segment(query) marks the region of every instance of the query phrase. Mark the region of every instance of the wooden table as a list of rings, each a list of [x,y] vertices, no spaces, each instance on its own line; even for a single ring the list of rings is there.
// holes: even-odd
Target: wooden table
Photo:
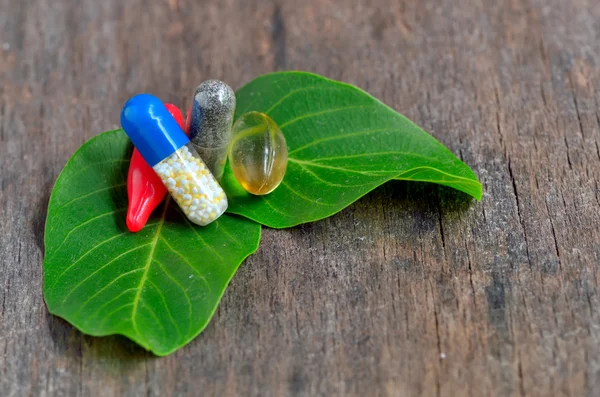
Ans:
[[[132,395],[165,396],[313,396],[420,395],[425,396],[596,395],[600,386],[599,260],[600,256],[600,112],[600,3],[596,0],[441,0],[302,1],[92,0],[0,0],[0,396],[109,396]],[[150,92],[186,108],[195,85],[208,78],[220,78],[237,88],[263,72],[291,69],[307,70],[360,86],[424,127],[475,170],[485,187],[482,202],[457,202],[449,189],[419,183],[392,182],[327,220],[283,231],[265,230],[259,251],[241,266],[208,329],[187,346],[165,358],[157,358],[121,337],[87,337],[48,313],[42,295],[43,228],[49,193],[66,160],[83,142],[102,131],[118,127],[120,107],[134,93]]]

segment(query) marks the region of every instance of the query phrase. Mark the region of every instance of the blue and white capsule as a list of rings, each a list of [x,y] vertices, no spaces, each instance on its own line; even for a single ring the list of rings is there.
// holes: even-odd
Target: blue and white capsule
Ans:
[[[141,94],[133,97],[125,104],[121,114],[121,125],[142,156],[160,177],[167,189],[189,220],[196,224],[204,226],[212,222],[224,213],[228,205],[227,198],[224,192],[194,148],[185,134],[160,100],[150,94]]]

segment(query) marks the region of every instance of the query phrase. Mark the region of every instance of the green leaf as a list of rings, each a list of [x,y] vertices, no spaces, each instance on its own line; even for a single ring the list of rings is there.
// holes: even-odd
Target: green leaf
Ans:
[[[273,193],[263,196],[253,196],[245,192],[237,183],[231,172],[227,171],[224,184],[230,201],[229,211],[246,217],[273,228],[283,228],[321,219],[336,213],[378,186],[392,179],[438,183],[460,190],[478,199],[482,197],[482,187],[472,170],[435,139],[409,120],[358,88],[306,72],[282,72],[260,76],[237,92],[237,117],[248,111],[259,111],[267,114],[277,122],[286,138],[289,150],[289,161],[286,175],[282,183]]]
[[[392,179],[431,182],[452,187],[480,199],[483,192],[475,174],[440,143],[413,123],[358,88],[308,73],[286,72],[265,75],[254,80],[239,91],[237,117],[250,110],[266,112],[278,123],[286,137],[290,152],[287,175],[281,185],[274,193],[259,197],[246,193],[227,168],[224,181],[230,204],[229,212],[245,216],[251,220],[227,214],[205,228],[192,225],[168,198],[140,233],[128,233],[124,221],[127,208],[126,180],[131,148],[128,138],[121,130],[106,132],[84,144],[70,159],[54,187],[49,205],[45,232],[44,295],[50,312],[64,318],[85,333],[98,336],[121,333],[158,355],[169,354],[198,335],[209,322],[228,284],[241,262],[258,248],[261,226],[252,220],[271,227],[281,228],[321,219],[336,213],[376,187]]]
[[[261,225],[240,217],[225,215],[207,227],[193,226],[167,198],[140,233],[129,233],[124,222],[127,206],[126,179],[132,145],[121,130],[103,133],[84,144],[67,163],[53,190],[49,205],[45,234],[44,295],[50,312],[64,318],[83,332],[92,335],[122,334],[158,355],[166,355],[184,345],[200,333],[209,322],[228,284],[241,262],[258,248]]]

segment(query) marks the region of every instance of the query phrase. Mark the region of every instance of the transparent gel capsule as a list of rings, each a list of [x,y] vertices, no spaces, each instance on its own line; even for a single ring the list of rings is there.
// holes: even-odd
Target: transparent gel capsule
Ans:
[[[217,180],[221,179],[226,161],[231,135],[231,129],[235,112],[236,100],[233,90],[224,82],[217,80],[207,80],[199,85],[196,89],[188,117],[186,129],[191,140],[196,150]]]
[[[229,155],[229,159],[232,170],[238,182],[250,193],[256,195],[265,195],[277,188],[283,179],[286,171],[288,156],[287,145],[283,134],[275,122],[265,114],[258,112],[250,112],[241,116],[233,126],[231,148]]]

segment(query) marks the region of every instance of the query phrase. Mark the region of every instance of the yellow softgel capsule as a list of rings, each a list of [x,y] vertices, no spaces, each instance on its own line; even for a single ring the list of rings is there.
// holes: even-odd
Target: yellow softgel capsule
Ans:
[[[250,112],[241,116],[232,127],[232,138],[229,159],[232,170],[238,182],[250,193],[256,195],[265,195],[276,189],[283,179],[287,168],[288,152],[285,137],[275,122],[265,114],[258,112]]]

